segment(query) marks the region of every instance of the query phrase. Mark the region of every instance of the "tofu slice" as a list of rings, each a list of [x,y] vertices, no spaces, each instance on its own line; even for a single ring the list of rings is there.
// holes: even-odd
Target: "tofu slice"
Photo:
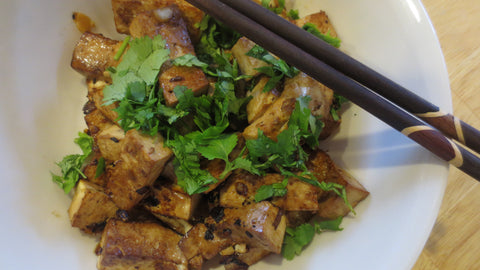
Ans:
[[[245,171],[241,171],[236,173],[230,177],[220,191],[220,197],[219,202],[220,206],[228,208],[240,208],[244,206],[254,202],[254,198],[257,190],[263,185],[269,185],[275,183],[281,182],[283,180],[283,176],[276,174],[268,174],[263,177],[251,174]]]
[[[103,80],[93,79],[87,79],[87,84],[88,92],[87,96],[89,100],[93,101],[97,109],[109,120],[114,123],[117,123],[118,115],[119,114],[113,110],[118,107],[117,103],[109,104],[111,105],[104,106],[104,100],[103,90],[107,84],[107,82]]]
[[[258,82],[249,94],[252,98],[247,105],[247,115],[248,123],[251,123],[260,117],[265,113],[269,106],[273,104],[273,102],[279,97],[280,93],[277,89],[273,89],[267,92],[264,92],[263,89],[270,78],[263,75]]]
[[[242,208],[225,208],[223,213],[224,215],[223,219],[216,225],[217,231],[231,230],[231,239],[237,243],[245,243],[249,246],[262,248],[270,252],[280,254],[286,227],[286,219],[284,215],[284,211],[267,201],[250,204]]]
[[[118,207],[124,210],[129,210],[139,202],[146,194],[149,188],[160,174],[163,169],[165,164],[173,155],[172,151],[164,146],[163,136],[159,135],[151,136],[143,134],[136,130],[129,130],[125,135],[122,148],[120,155],[120,159],[115,162],[113,167],[109,167],[107,170],[108,179],[106,187],[106,191]]]
[[[205,223],[198,223],[179,241],[179,246],[189,263],[190,269],[201,269],[204,262],[216,256],[219,252],[233,244],[233,240],[229,237],[228,230],[224,236],[223,232],[218,233],[215,229],[215,221],[209,217]]]
[[[191,196],[185,193],[180,187],[173,185],[166,185],[164,186],[159,186],[152,189],[152,195],[149,197],[148,202],[145,206],[150,212],[156,216],[158,215],[163,216],[174,217],[179,218],[185,220],[190,220],[193,216],[200,200],[200,194],[195,194]]]
[[[102,112],[98,109],[97,108],[94,101],[90,100],[84,105],[83,109],[84,115],[85,113],[84,119],[88,129],[88,134],[94,138],[96,140],[97,135],[99,132],[112,124],[112,122],[104,116]]]
[[[200,31],[195,25],[203,20],[204,13],[186,1],[180,0],[144,0],[140,1],[134,0],[112,0],[112,7],[116,28],[119,33],[129,34],[129,27],[132,21],[136,16],[138,14],[147,11],[152,11],[170,6],[175,5],[179,8],[183,17],[187,23],[189,33],[195,41],[198,41],[200,36]]]
[[[298,75],[293,78],[289,78],[285,79],[284,92],[281,94],[285,97],[291,97],[310,96],[311,100],[309,103],[309,108],[312,114],[320,119],[325,125],[318,139],[323,139],[329,136],[338,128],[340,121],[335,121],[331,115],[330,111],[334,101],[334,93],[333,91],[301,71]]]
[[[338,167],[324,151],[317,151],[312,153],[308,162],[307,163],[307,167],[320,182],[331,182],[339,184],[345,187],[349,203],[354,207],[368,196],[369,192],[354,178],[344,170]],[[333,192],[323,192],[319,198],[319,210],[317,213],[319,217],[327,219],[334,219],[347,214],[351,211],[350,210],[341,198]]]
[[[132,37],[141,37],[148,36],[152,38],[157,35],[161,35],[166,42],[166,46],[170,51],[170,57],[173,59],[186,54],[195,54],[194,48],[187,30],[186,24],[181,16],[180,12],[176,6],[162,8],[162,11],[167,12],[170,16],[163,19],[159,19],[154,12],[150,11],[139,13],[133,18],[129,27],[129,31]]]
[[[178,246],[181,236],[170,230],[156,223],[148,222],[143,223],[137,222],[129,223],[114,219],[108,221],[99,244],[99,255],[97,263],[97,268],[101,270],[120,269],[139,269],[143,270],[150,269],[178,269],[184,270],[188,269],[187,261]]]
[[[76,188],[75,193],[68,211],[68,212],[72,227],[76,227],[89,234],[101,232],[109,218],[114,217],[118,208],[104,192],[102,188],[99,186],[84,180],[80,180]]]
[[[109,124],[111,125],[105,127],[98,133],[97,138],[97,143],[99,150],[104,158],[111,161],[115,161],[120,159],[123,147],[123,142],[125,138],[125,131],[118,126],[114,124]]]
[[[161,73],[159,77],[159,86],[163,91],[163,95],[165,99],[165,105],[172,107],[177,105],[178,100],[174,92],[175,87],[180,86],[185,86],[189,89],[191,89],[194,95],[198,96],[206,93],[209,87],[209,82],[206,76],[202,70],[198,68],[194,67],[176,66],[171,66]]]
[[[83,172],[86,177],[87,181],[100,186],[103,188],[105,187],[107,181],[107,177],[105,171],[101,172],[103,173],[97,177],[97,169],[99,165],[100,160],[102,156],[100,152],[96,146],[94,144],[93,151],[93,155],[83,169]]]
[[[262,130],[265,136],[269,137],[270,139],[275,140],[280,132],[286,129],[286,125],[295,107],[296,99],[295,97],[287,97],[282,94],[278,99],[269,107],[263,115],[258,118],[245,128],[242,135],[247,140],[253,140],[258,138],[258,129]]]
[[[160,220],[169,225],[170,228],[183,235],[187,233],[193,226],[190,221],[193,218],[199,207],[201,196],[200,194],[188,195],[178,186],[171,184],[173,185],[167,185],[157,186],[153,188],[150,196],[143,201],[144,207]]]
[[[220,191],[220,205],[224,207],[233,207],[240,208],[255,201],[255,195],[258,189],[264,185],[270,185],[274,183],[283,182],[284,176],[277,174],[268,174],[262,177],[250,174],[246,172],[242,172],[232,176],[228,179],[226,184]],[[270,201],[275,205],[286,211],[315,211],[319,210],[318,202],[320,191],[320,189],[302,181],[291,177],[287,186],[287,194],[282,197],[275,197]]]
[[[350,211],[350,210],[341,198],[337,196],[329,196],[326,200],[319,202],[319,211],[316,213],[319,217],[327,219],[335,219],[341,216],[347,215]],[[353,208],[357,206],[359,202],[365,199],[369,194],[369,192],[353,177],[347,172],[341,168],[337,168],[338,172],[345,182],[345,187],[348,201],[352,206]]]
[[[254,69],[269,65],[265,62],[260,60],[246,55],[254,46],[255,44],[254,42],[245,37],[241,37],[237,42],[231,49],[232,55],[236,58],[240,71],[245,75],[256,76],[261,73]]]
[[[307,23],[311,23],[315,25],[321,33],[326,34],[328,34],[327,33],[333,37],[337,37],[337,34],[329,18],[325,12],[323,11],[319,11],[321,12],[314,13],[306,16],[295,21],[294,22],[297,26],[302,27]]]
[[[235,270],[248,269],[248,267],[254,264],[262,259],[271,253],[271,252],[259,247],[247,247],[246,252],[241,253],[235,252],[234,254],[227,256],[223,256],[221,262],[224,266],[226,270]]]
[[[71,67],[75,70],[88,78],[103,78],[106,69],[111,66],[116,66],[119,62],[114,60],[114,56],[120,47],[121,43],[120,41],[110,39],[102,35],[89,32],[85,32],[75,46],[71,62]]]

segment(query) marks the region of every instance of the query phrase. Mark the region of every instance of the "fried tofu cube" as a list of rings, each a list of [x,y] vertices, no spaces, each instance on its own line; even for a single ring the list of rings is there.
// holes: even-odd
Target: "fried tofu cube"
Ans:
[[[175,5],[179,8],[183,17],[187,23],[189,33],[194,40],[198,40],[200,35],[200,31],[196,24],[200,23],[203,18],[204,13],[186,1],[180,0],[144,0],[140,1],[134,0],[112,0],[112,7],[116,28],[119,33],[129,34],[129,27],[133,19],[140,13],[147,11],[151,11]]]
[[[96,140],[96,137],[99,132],[112,124],[112,123],[109,119],[104,116],[102,112],[98,109],[97,108],[94,101],[90,100],[84,105],[83,110],[85,115],[84,118],[86,124],[88,129],[88,134],[93,138]]]
[[[170,11],[171,17],[165,20],[161,20],[156,17],[154,12],[146,12],[137,14],[130,24],[130,34],[134,37],[139,37],[148,36],[152,38],[157,35],[161,35],[166,43],[166,48],[170,50],[170,58],[176,58],[186,54],[195,54],[194,48],[187,30],[187,27],[183,19],[179,14],[178,8],[174,6],[163,8]]]
[[[250,174],[246,172],[242,172],[234,175],[228,179],[226,184],[220,191],[220,198],[219,202],[222,207],[233,207],[240,208],[255,201],[255,196],[258,189],[264,185],[269,185],[282,182],[284,176],[277,174],[268,174],[264,176],[258,176]],[[286,211],[318,211],[318,200],[320,192],[319,188],[295,178],[289,178],[287,186],[287,192],[285,196],[272,198],[271,202],[275,205]]]
[[[104,105],[104,97],[103,90],[107,84],[107,82],[103,80],[87,79],[87,83],[88,93],[87,95],[88,99],[94,102],[97,109],[109,120],[114,123],[117,123],[118,117],[118,113],[114,109],[118,107],[117,103],[113,103],[109,105]]]
[[[231,238],[237,243],[245,243],[249,246],[256,247],[260,247],[270,252],[280,254],[286,227],[286,221],[283,210],[266,201],[250,204],[243,208],[224,208],[224,218],[216,225],[218,231],[227,230],[231,230]]]
[[[321,11],[316,13],[311,14],[299,19],[294,22],[297,26],[302,27],[307,23],[311,23],[315,25],[321,33],[325,34],[329,33],[328,34],[333,37],[337,37],[337,34],[329,18],[325,12]]]
[[[152,189],[152,197],[151,201],[153,201],[156,203],[150,203],[145,207],[151,212],[156,215],[158,214],[164,216],[177,217],[182,219],[187,220],[191,219],[196,208],[197,208],[200,197],[199,193],[191,196],[181,191],[180,187],[176,188],[165,186],[160,186]]]
[[[178,245],[181,236],[170,230],[156,223],[148,222],[141,223],[137,222],[129,223],[114,219],[110,219],[107,224],[102,235],[99,245],[100,252],[97,263],[97,268],[101,270],[120,269],[138,269],[142,270],[159,269],[178,269],[184,270],[188,269],[187,262]]]
[[[284,91],[282,92],[282,96],[287,97],[292,97],[309,96],[311,99],[308,106],[312,114],[317,117],[325,124],[319,137],[319,139],[323,139],[332,134],[334,130],[338,128],[340,121],[335,121],[331,114],[331,110],[334,100],[334,91],[302,72],[301,72],[293,78],[288,78],[285,80]]]
[[[125,131],[121,128],[115,124],[111,124],[110,126],[104,128],[98,133],[97,138],[97,144],[100,151],[103,157],[108,160],[114,161],[119,160],[122,152],[123,141],[125,138]]]
[[[255,43],[247,38],[242,36],[237,42],[231,49],[232,54],[236,59],[240,70],[244,75],[257,76],[259,72],[256,68],[264,67],[270,65],[265,62],[261,60],[246,55],[255,45]]]
[[[309,160],[306,165],[309,171],[321,182],[330,182],[339,184],[345,187],[347,198],[352,207],[354,207],[361,201],[367,197],[369,193],[359,182],[344,170],[338,167],[325,152],[319,150],[311,154]],[[351,211],[350,210],[341,197],[332,192],[324,192],[319,198],[319,210],[317,213],[321,218],[330,219],[334,219],[347,214]]]
[[[278,97],[280,95],[279,91],[275,88],[267,92],[262,91],[270,78],[264,76],[260,78],[260,79],[253,89],[249,94],[252,98],[247,105],[247,113],[248,123],[251,123],[260,117],[265,113],[269,106],[271,106]]]
[[[175,87],[180,86],[184,86],[192,90],[193,94],[197,96],[204,94],[208,89],[209,85],[209,81],[204,73],[201,69],[195,67],[175,66],[171,66],[160,74],[159,79],[159,85],[162,90],[166,105],[171,107],[175,106],[179,102],[174,92]]]
[[[194,269],[201,269],[203,263],[217,255],[219,252],[233,244],[232,240],[229,236],[229,234],[223,235],[223,231],[219,234],[214,230],[212,230],[210,224],[216,223],[210,219],[205,223],[198,223],[179,241],[179,247],[189,262],[190,267]]]
[[[260,247],[247,247],[246,252],[238,253],[235,249],[235,253],[229,256],[224,256],[221,261],[222,264],[224,264],[225,270],[237,270],[248,269],[248,267],[254,264],[262,259],[272,253]]]
[[[154,136],[145,135],[136,130],[128,130],[123,141],[122,150],[120,154],[120,159],[115,162],[113,167],[107,170],[108,179],[106,187],[106,192],[119,207],[124,210],[129,210],[139,202],[146,194],[149,188],[160,174],[163,169],[166,162],[170,159],[173,154],[171,150],[164,146],[164,141],[162,136],[158,134]]]
[[[94,184],[101,186],[102,188],[106,186],[107,178],[105,172],[105,168],[98,168],[100,165],[101,159],[103,158],[100,152],[96,146],[94,144],[93,150],[93,154],[89,161],[86,164],[82,171],[88,181]],[[97,175],[100,171],[102,173],[98,175]]]
[[[114,217],[118,208],[104,192],[102,188],[99,186],[84,180],[80,180],[76,188],[75,193],[68,211],[69,216],[72,226],[80,228],[83,231],[87,233],[96,233],[101,231],[109,218]]]
[[[120,41],[110,39],[105,37],[101,34],[97,34],[89,32],[84,32],[75,46],[71,62],[71,67],[75,70],[88,78],[103,78],[105,70],[109,67],[118,65],[118,61],[114,60],[114,57],[121,45]]]
[[[243,207],[248,204],[254,202],[255,195],[257,190],[263,185],[269,185],[275,183],[281,182],[284,177],[278,174],[268,174],[263,177],[251,174],[245,171],[241,171],[236,173],[230,177],[220,191],[220,197],[219,202],[220,206],[228,208],[239,208]]]
[[[243,133],[243,137],[248,140],[253,140],[258,138],[258,130],[261,130],[264,134],[266,136],[275,141],[278,135],[278,134],[287,128],[287,124],[294,109],[295,109],[296,99],[295,97],[283,97],[283,92],[282,95],[267,109],[265,113],[254,121],[244,129]]]
[[[326,200],[319,203],[319,211],[316,213],[319,217],[327,219],[335,219],[341,216],[347,215],[350,211],[350,210],[343,200],[343,199],[338,196],[330,196]],[[370,193],[354,178],[343,169],[337,168],[340,175],[345,181],[346,196],[348,201],[352,207],[356,207],[358,203],[365,199]]]

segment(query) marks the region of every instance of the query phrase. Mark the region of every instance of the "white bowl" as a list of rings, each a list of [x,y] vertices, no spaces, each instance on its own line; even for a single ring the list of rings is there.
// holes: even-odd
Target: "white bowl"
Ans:
[[[79,11],[88,14],[97,24],[97,31],[114,38],[121,38],[115,31],[109,0],[51,0],[47,1],[21,0],[0,2],[1,33],[0,54],[1,64],[0,137],[2,184],[0,195],[0,269],[95,269],[96,257],[93,252],[96,240],[71,227],[66,212],[71,199],[51,181],[50,170],[56,170],[54,163],[67,154],[79,152],[72,140],[85,126],[81,109],[86,99],[86,87],[83,78],[69,67],[73,47],[80,34],[71,21],[72,11]],[[412,267],[421,251],[435,221],[446,184],[448,166],[407,138],[355,106],[350,106],[344,116],[341,131],[323,144],[337,163],[352,173],[372,194],[356,208],[357,215],[345,218],[342,232],[318,234],[313,243],[298,257],[291,261],[281,260],[279,256],[271,256],[251,269],[408,269]],[[303,15],[323,9],[328,13],[342,41],[342,49],[351,55],[448,111],[452,111],[448,77],[440,47],[426,12],[419,0],[317,0],[298,0],[295,4]]]

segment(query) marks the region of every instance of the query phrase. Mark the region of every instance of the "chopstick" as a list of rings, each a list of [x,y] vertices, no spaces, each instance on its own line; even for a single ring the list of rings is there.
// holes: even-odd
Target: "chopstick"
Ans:
[[[246,7],[246,2],[251,0],[222,0],[225,4],[218,0],[186,0],[189,2],[253,41],[333,90],[338,94],[343,96],[373,115],[410,138],[437,156],[463,171],[480,182],[480,158],[452,140],[446,137],[438,130],[433,128],[398,105],[393,103],[384,97],[372,91],[357,81],[327,64],[307,50],[302,50],[296,40],[288,40],[276,33],[277,26],[272,28],[275,32],[262,25],[254,15],[250,18],[243,14],[253,14],[254,10],[264,8],[256,4],[247,10],[237,11],[234,4],[242,2]],[[310,35],[309,33],[295,26],[296,35]],[[377,76],[373,82],[384,80]],[[386,85],[382,81],[377,84]],[[332,59],[333,63],[340,60]],[[317,38],[315,42],[321,42]]]
[[[332,46],[312,35],[307,34],[303,31],[299,31],[299,27],[291,23],[272,12],[262,7],[250,0],[219,0],[224,3],[262,25],[271,31],[294,44],[335,69],[341,72],[375,92],[420,118],[443,133],[450,138],[454,139],[473,150],[480,153],[480,131],[474,128],[451,114],[443,111],[435,105],[391,80]]]

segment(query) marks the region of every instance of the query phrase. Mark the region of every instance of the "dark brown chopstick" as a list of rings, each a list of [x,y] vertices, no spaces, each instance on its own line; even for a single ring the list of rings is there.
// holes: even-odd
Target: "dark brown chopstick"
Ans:
[[[456,140],[480,154],[480,131],[474,128],[451,114],[443,111],[435,105],[391,80],[332,46],[312,35],[299,31],[298,27],[265,8],[259,8],[259,5],[250,0],[219,0],[222,2],[252,19],[283,38],[295,44],[301,49],[311,54],[327,64],[401,107],[420,118],[443,133],[447,136]]]
[[[393,103],[340,72],[273,32],[246,16],[218,0],[186,0],[232,28],[299,69],[364,109],[384,122],[401,132],[439,157],[457,167],[474,178],[480,181],[480,158],[446,137],[439,131],[429,126],[424,122]],[[255,8],[261,9],[262,7],[257,5]],[[306,34],[305,30],[298,29]]]

